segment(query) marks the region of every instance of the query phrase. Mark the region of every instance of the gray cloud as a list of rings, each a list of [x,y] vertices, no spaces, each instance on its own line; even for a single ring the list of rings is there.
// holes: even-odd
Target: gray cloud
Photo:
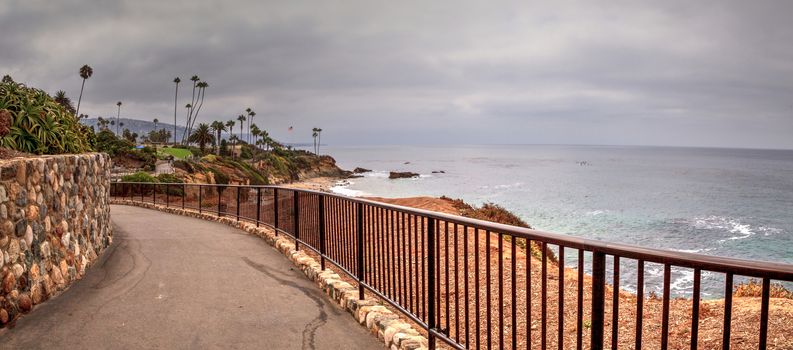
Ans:
[[[0,2],[0,72],[51,92],[62,89],[75,98],[79,93],[78,67],[88,62],[96,72],[87,84],[82,109],[93,116],[115,115],[115,101],[124,101],[123,115],[143,119],[173,119],[173,77],[197,74],[210,83],[201,121],[232,118],[249,106],[257,110],[257,123],[283,139],[290,124],[308,141],[311,126],[323,127],[323,141],[333,144],[402,143],[561,143],[638,144],[793,148],[793,21],[788,20],[793,7],[789,2],[668,1],[658,5],[631,1],[599,2],[498,2],[450,1],[430,2],[318,1],[314,2],[124,1],[105,4],[89,1],[10,1]],[[186,83],[180,86],[179,116],[181,120],[190,92]]]

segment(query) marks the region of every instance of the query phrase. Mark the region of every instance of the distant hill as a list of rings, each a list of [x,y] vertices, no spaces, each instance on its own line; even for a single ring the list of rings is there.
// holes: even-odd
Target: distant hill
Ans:
[[[155,124],[151,121],[126,118],[120,118],[119,121],[125,125],[118,130],[128,129],[132,132],[142,136],[147,135],[151,131],[155,130]],[[88,119],[81,119],[80,122],[86,125],[94,127],[95,130],[98,129],[98,119],[94,118],[90,118]],[[157,129],[165,129],[173,133],[173,124],[161,122],[157,124]],[[185,129],[183,126],[177,126],[177,139],[181,139]],[[223,138],[227,139],[229,135],[226,131],[223,134]],[[235,130],[235,135],[238,135],[239,129],[238,126]],[[115,132],[115,126],[110,126],[111,131]],[[243,137],[247,137],[247,134],[243,134]]]

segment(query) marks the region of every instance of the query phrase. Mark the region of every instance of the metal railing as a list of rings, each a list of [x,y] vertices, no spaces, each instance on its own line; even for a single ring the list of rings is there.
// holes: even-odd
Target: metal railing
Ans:
[[[624,346],[637,349],[648,346],[646,339],[659,337],[660,349],[670,347],[670,301],[686,304],[687,334],[691,349],[697,349],[703,340],[698,338],[703,273],[724,275],[721,348],[730,348],[734,280],[736,276],[759,278],[762,283],[756,347],[764,350],[767,345],[771,281],[793,281],[793,265],[735,259],[617,244],[545,232],[320,192],[271,186],[253,186],[116,182],[111,184],[111,196],[233,217],[274,228],[276,233],[294,238],[297,249],[307,249],[319,256],[322,269],[328,262],[358,283],[359,297],[363,299],[365,289],[381,298],[425,330],[433,349],[438,339],[453,348],[534,348],[539,344],[542,349],[551,348],[601,349],[609,345],[614,349]],[[691,299],[673,299],[670,289],[672,268],[693,270]],[[645,272],[649,263],[663,266],[663,280],[657,289],[663,293],[661,298],[645,298]],[[629,259],[635,272],[636,295],[632,298],[620,293],[621,269]],[[661,310],[660,329],[645,326],[645,306],[659,306]],[[540,262],[539,275],[532,272],[532,264]],[[575,272],[564,267],[576,261]],[[566,250],[578,254],[565,258]],[[626,331],[633,339],[624,341]],[[621,324],[629,324],[630,333]],[[611,286],[606,284],[611,273]]]

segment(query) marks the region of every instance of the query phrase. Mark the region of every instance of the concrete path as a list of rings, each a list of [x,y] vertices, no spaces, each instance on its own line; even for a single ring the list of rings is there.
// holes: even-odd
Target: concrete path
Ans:
[[[174,169],[172,166],[171,161],[166,161],[158,160],[155,164],[155,173],[156,175],[163,174],[170,174],[174,173]]]
[[[37,307],[18,321],[15,328],[0,330],[0,349],[153,349],[380,349],[384,346],[353,320],[351,316],[329,301],[327,297],[283,256],[262,240],[225,225],[136,207],[112,206],[111,212],[114,225],[114,243],[88,271],[85,277],[59,296]]]

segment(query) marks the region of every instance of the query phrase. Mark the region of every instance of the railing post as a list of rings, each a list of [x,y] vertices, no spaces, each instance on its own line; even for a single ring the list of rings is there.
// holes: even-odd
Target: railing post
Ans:
[[[185,209],[186,191],[186,185],[184,184],[182,184],[182,209]]]
[[[273,188],[274,212],[274,226],[275,236],[279,235],[278,234],[279,209],[278,206],[278,190],[277,188]]]
[[[198,198],[198,202],[199,214],[203,213],[202,212],[202,186],[200,185],[198,185],[199,194]]]
[[[169,192],[170,184],[166,183],[165,187],[166,201],[166,207],[169,207],[170,197]]]
[[[324,205],[325,195],[319,195],[318,201],[319,233],[320,248],[319,246],[320,256],[321,270],[324,271],[325,269],[325,245],[326,247],[325,238],[325,216]]]
[[[293,233],[295,240],[295,251],[299,250],[299,238],[300,240],[299,233],[299,194],[297,190],[293,190]]]
[[[217,212],[217,216],[219,217],[223,216],[221,209],[222,199],[222,193],[225,189],[225,187],[221,187],[220,185],[216,185],[217,187],[216,186],[218,197]]]
[[[429,349],[434,350],[435,348],[435,337],[432,332],[435,327],[436,318],[435,311],[436,294],[435,277],[435,219],[430,217],[431,218],[427,218],[427,247],[428,251],[427,262],[427,283],[428,287],[427,292],[427,317],[428,315],[427,329]]]
[[[241,187],[237,187],[236,209],[236,213],[237,221],[241,220],[240,219],[240,207],[241,191]]]
[[[605,254],[597,251],[593,251],[592,290],[592,302],[591,341],[590,349],[594,350],[603,350],[604,340],[604,326],[605,286]]]
[[[153,188],[153,202],[156,206],[156,198],[157,200],[156,196],[157,184],[155,183],[156,184],[152,184]]]
[[[259,187],[257,188],[256,207],[256,227],[259,227],[261,208],[261,188]]]
[[[364,243],[364,225],[363,204],[359,202],[356,203],[357,229],[357,252],[356,256],[357,260],[357,275],[359,290],[359,299],[364,301],[364,289],[363,284],[365,280],[364,262],[365,258]]]

